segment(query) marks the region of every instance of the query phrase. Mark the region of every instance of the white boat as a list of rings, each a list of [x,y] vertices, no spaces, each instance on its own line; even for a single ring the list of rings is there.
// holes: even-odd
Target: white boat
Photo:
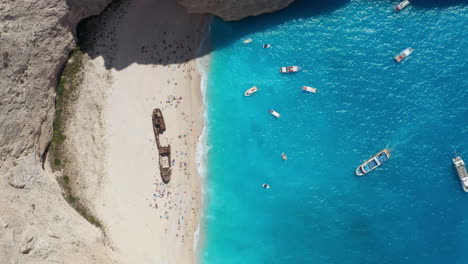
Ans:
[[[281,67],[280,70],[281,73],[287,73],[298,72],[301,68],[297,66],[290,66],[286,67]]]
[[[287,157],[285,153],[280,154],[282,155],[282,159],[285,160],[287,160]]]
[[[281,117],[280,116],[280,114],[272,109],[271,110],[270,108],[269,113],[277,118]]]
[[[380,166],[384,162],[390,158],[390,152],[388,149],[384,149],[368,160],[366,161],[362,164],[356,169],[356,175],[361,176],[371,171]]]
[[[243,43],[245,44],[248,44],[252,42],[252,39],[250,38],[245,40],[244,41]]]
[[[455,152],[455,158],[453,158],[453,162],[455,166],[460,179],[462,184],[462,186],[465,192],[468,192],[468,174],[466,169],[465,164],[461,157]]]
[[[254,86],[245,91],[244,95],[246,96],[250,96],[259,90],[258,89],[256,86]]]
[[[410,47],[408,48],[403,51],[398,55],[394,57],[394,58],[396,62],[400,62],[402,60],[406,57],[410,55],[414,50],[414,49]]]
[[[312,93],[316,93],[317,91],[317,89],[312,87],[306,86],[302,86],[301,90],[302,89],[304,91],[306,91]]]
[[[272,46],[269,44],[265,44],[264,43],[263,48],[269,48]]]
[[[405,0],[403,1],[396,6],[395,7],[395,11],[398,11],[396,12],[400,11],[406,7],[410,4],[409,0]]]
[[[263,185],[262,183],[262,187],[266,189],[269,189],[271,187],[269,185],[264,183]]]

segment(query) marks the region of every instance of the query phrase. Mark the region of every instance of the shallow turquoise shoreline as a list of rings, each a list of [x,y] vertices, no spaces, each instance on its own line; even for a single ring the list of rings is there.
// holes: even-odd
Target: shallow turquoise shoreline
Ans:
[[[237,22],[214,21],[212,25],[213,55],[211,62],[207,92],[208,142],[209,146],[204,221],[206,235],[201,263],[465,263],[468,229],[468,197],[462,190],[451,161],[454,148],[468,161],[468,56],[467,7],[459,2],[442,6],[436,2],[415,3],[400,13],[394,13],[392,1],[334,1],[327,3],[300,1],[286,10]],[[354,171],[358,165],[385,147],[393,148],[392,158],[379,168],[363,177],[355,177]],[[300,74],[279,75],[279,66],[298,65],[305,69]],[[415,47],[415,52],[399,65],[392,58],[407,47]],[[305,94],[299,89],[303,84],[319,88],[318,94]],[[247,99],[242,92],[254,85],[259,86],[259,92]],[[276,120],[267,113],[271,107],[283,115]],[[286,152],[290,160],[281,161],[281,152]],[[261,189],[261,183],[269,183],[271,190]],[[272,43],[272,49],[261,49],[264,43]],[[245,45],[241,41],[252,37],[253,43]]]

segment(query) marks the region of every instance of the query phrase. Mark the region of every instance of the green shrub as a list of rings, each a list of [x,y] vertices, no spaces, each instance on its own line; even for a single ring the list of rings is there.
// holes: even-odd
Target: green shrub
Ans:
[[[55,158],[53,162],[54,164],[54,166],[60,166],[61,164],[61,160],[57,158]]]

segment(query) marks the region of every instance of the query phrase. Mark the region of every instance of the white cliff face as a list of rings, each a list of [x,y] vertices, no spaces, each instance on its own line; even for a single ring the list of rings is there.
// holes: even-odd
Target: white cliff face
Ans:
[[[4,158],[9,157],[17,158],[25,152],[34,152],[40,155],[45,151],[46,147],[52,136],[52,125],[54,114],[55,89],[59,73],[65,62],[70,51],[74,46],[74,32],[76,25],[82,18],[99,13],[111,0],[89,1],[43,0],[39,1],[26,0],[22,1],[0,1],[0,93],[0,157]]]
[[[51,140],[55,108],[55,90],[60,73],[68,57],[69,52],[75,47],[75,32],[77,23],[82,19],[99,13],[113,0],[0,0],[0,202],[0,263],[44,263],[48,262],[73,263],[115,263],[109,256],[110,252],[104,245],[102,232],[82,218],[63,198],[54,174],[42,169],[41,158]],[[191,12],[215,14],[227,20],[232,20],[284,8],[295,0],[177,0]]]
[[[54,113],[55,88],[57,84],[58,75],[75,43],[74,36],[76,25],[83,18],[97,14],[112,0],[44,0],[40,1],[24,0],[9,1],[3,0],[0,4],[0,89],[1,93],[0,102],[0,159],[16,158],[27,152],[42,155],[51,139]],[[234,20],[267,12],[271,12],[288,6],[293,0],[209,0],[205,1],[193,0],[178,0],[189,12],[200,13],[211,13],[219,16],[227,20]]]
[[[60,71],[67,59],[69,52],[75,47],[74,32],[77,23],[86,16],[98,14],[111,0],[66,1],[62,0],[0,0],[0,202],[0,263],[47,263],[51,262],[70,263],[114,263],[107,255],[108,250],[104,245],[102,232],[82,218],[63,198],[59,187],[53,174],[42,169],[40,157],[51,140],[54,115],[55,89]]]
[[[187,9],[189,13],[208,13],[216,15],[228,21],[233,20],[239,20],[248,16],[255,16],[260,14],[273,12],[286,7],[295,0],[207,0],[203,1],[197,0],[176,0]]]

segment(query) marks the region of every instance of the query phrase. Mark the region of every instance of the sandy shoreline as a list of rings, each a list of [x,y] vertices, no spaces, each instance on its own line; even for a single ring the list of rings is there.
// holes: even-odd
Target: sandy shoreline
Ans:
[[[204,110],[200,74],[197,70],[197,64],[207,64],[206,50],[199,50],[199,46],[208,28],[209,17],[202,15],[189,15],[172,0],[135,0],[123,2],[107,12],[97,24],[102,24],[93,40],[95,47],[88,53],[90,58],[85,67],[84,94],[80,95],[79,101],[92,100],[98,110],[90,109],[89,104],[77,102],[75,123],[69,127],[70,140],[76,148],[76,157],[85,156],[77,165],[84,179],[80,184],[82,189],[81,195],[104,225],[112,253],[118,263],[195,263],[198,255],[194,250],[194,236],[200,222],[202,202],[202,181],[197,168],[197,144],[204,126]],[[159,139],[163,145],[171,144],[172,179],[168,185],[163,184],[159,172],[158,162],[159,158],[152,127],[151,116],[153,108],[160,108],[164,114],[167,130]],[[99,125],[87,126],[84,120],[93,119],[92,115],[98,115]],[[101,139],[100,144],[94,144],[97,138]],[[88,168],[93,168],[92,172],[88,172]],[[97,93],[100,99],[96,100]]]

